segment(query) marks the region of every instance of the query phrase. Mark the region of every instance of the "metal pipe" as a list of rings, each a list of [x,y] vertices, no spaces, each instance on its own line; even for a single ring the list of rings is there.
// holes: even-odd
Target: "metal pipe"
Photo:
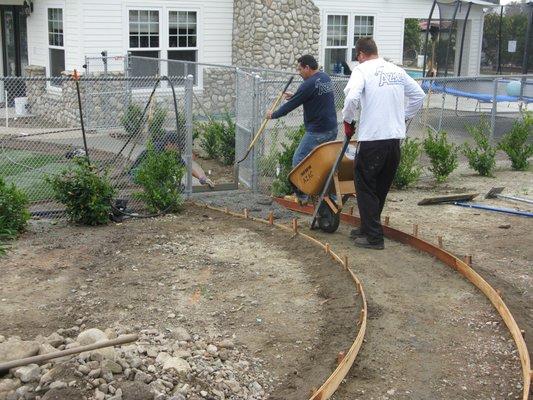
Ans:
[[[436,5],[437,0],[434,0],[431,8],[429,17],[427,21],[424,48],[424,52],[423,71],[423,75],[425,78],[426,72],[427,51],[428,49],[428,39],[430,31],[431,23],[432,16]]]
[[[492,106],[491,113],[491,127],[490,140],[491,144],[494,144],[494,140],[496,124],[497,102],[498,80],[499,79],[494,79],[493,90]]]
[[[83,115],[81,93],[79,84],[79,80],[76,79],[75,82],[77,94],[78,101],[78,105],[80,117],[80,124],[82,133],[85,156],[88,162],[90,163],[90,159],[88,150],[84,121]]]
[[[451,41],[452,31],[453,26],[456,21],[456,17],[459,6],[462,3],[458,0],[456,0],[456,4],[453,15],[452,20],[452,24],[450,25],[449,32],[448,40],[445,58],[445,72],[444,76],[446,77],[448,72],[448,63],[449,53],[451,45]]]
[[[471,10],[472,2],[470,2],[468,6],[468,7],[464,21],[462,33],[460,49],[459,58],[458,71],[457,76],[461,76],[462,62],[465,36],[466,32],[466,28],[468,21],[470,10]]]
[[[470,208],[479,209],[503,213],[514,215],[529,217],[533,217],[533,213],[524,211],[519,211],[514,209],[493,207],[487,205],[476,203],[453,202],[452,204],[463,207]]]
[[[527,3],[525,7],[528,7],[528,20],[526,33],[526,37],[524,47],[523,63],[522,70],[522,74],[527,74],[529,65],[529,52],[530,42],[532,34],[533,12],[533,3]]]
[[[186,124],[186,139],[185,160],[187,167],[187,171],[186,194],[187,198],[190,198],[192,191],[192,150],[193,142],[192,138],[193,134],[193,94],[194,78],[192,75],[188,75],[186,79],[185,86],[185,102]]]
[[[502,5],[500,12],[499,26],[498,41],[498,61],[497,74],[501,74],[502,72],[501,64],[502,40],[502,31],[503,11],[504,7]]]

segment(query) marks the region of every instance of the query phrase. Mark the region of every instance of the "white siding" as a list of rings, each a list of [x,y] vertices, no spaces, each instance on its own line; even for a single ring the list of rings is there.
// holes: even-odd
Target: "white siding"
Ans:
[[[313,0],[320,10],[321,18],[321,42],[319,59],[322,65],[324,61],[325,35],[328,14],[345,14],[354,13],[358,15],[374,16],[374,38],[377,43],[381,56],[391,59],[394,63],[401,63],[403,54],[404,19],[409,18],[428,18],[433,1],[429,0],[376,0],[356,1],[334,0]],[[468,52],[468,68],[465,68],[464,60],[462,74],[478,74],[479,68],[483,15],[482,8],[478,6],[472,6],[470,16],[472,27],[470,31],[471,35],[465,39],[465,56]],[[463,18],[466,11],[466,5],[462,5],[456,18]],[[439,17],[437,6],[433,17]]]
[[[174,0],[66,0],[39,0],[34,3],[34,12],[28,20],[29,64],[44,66],[48,68],[47,7],[64,7],[65,51],[65,66],[67,70],[82,69],[84,62],[84,56],[99,57],[101,51],[106,50],[110,56],[125,55],[128,48],[128,8],[150,8],[159,9],[165,21],[168,9],[194,9],[199,11],[199,52],[198,57],[200,62],[227,64],[231,64],[233,13],[233,0],[190,0],[186,1]],[[122,61],[110,60],[110,68],[122,68]],[[164,22],[160,30],[161,35],[168,34],[167,26]],[[162,43],[167,43],[164,37]]]

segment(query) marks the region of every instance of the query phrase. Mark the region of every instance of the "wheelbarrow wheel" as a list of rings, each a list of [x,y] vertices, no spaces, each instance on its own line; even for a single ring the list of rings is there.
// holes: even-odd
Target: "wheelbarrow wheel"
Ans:
[[[335,214],[324,200],[319,208],[318,213],[318,224],[320,229],[327,233],[334,233],[338,228],[340,221],[340,217],[339,213]]]

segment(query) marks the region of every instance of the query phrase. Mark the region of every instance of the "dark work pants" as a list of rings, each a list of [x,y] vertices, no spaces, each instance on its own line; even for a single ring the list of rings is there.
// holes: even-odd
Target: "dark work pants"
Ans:
[[[370,243],[383,242],[383,231],[381,223],[381,214],[386,198],[399,164],[400,160],[400,139],[389,139],[384,140],[360,142],[359,150],[355,164],[355,183],[359,213],[361,220],[361,231],[365,233]]]

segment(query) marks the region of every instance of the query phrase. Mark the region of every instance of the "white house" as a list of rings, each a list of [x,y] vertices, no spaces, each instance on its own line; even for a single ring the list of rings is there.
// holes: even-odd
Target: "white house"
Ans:
[[[427,18],[434,0],[156,0],[0,0],[0,25],[2,45],[0,64],[0,75],[22,75],[27,64],[46,67],[47,75],[54,76],[65,70],[82,69],[86,57],[98,57],[103,49],[110,55],[123,55],[127,53],[149,57],[195,61],[206,63],[252,65],[281,69],[292,69],[297,56],[305,52],[318,54],[320,62],[329,70],[333,62],[341,60],[350,61],[355,42],[358,37],[371,35],[376,39],[382,55],[398,63],[402,63],[404,22],[406,18]],[[464,75],[478,74],[479,70],[483,24],[483,8],[487,3],[477,0],[467,1],[457,10],[458,32],[462,32],[462,25],[469,1],[473,3],[467,25],[462,69]],[[122,60],[111,60],[110,68],[122,68]]]

